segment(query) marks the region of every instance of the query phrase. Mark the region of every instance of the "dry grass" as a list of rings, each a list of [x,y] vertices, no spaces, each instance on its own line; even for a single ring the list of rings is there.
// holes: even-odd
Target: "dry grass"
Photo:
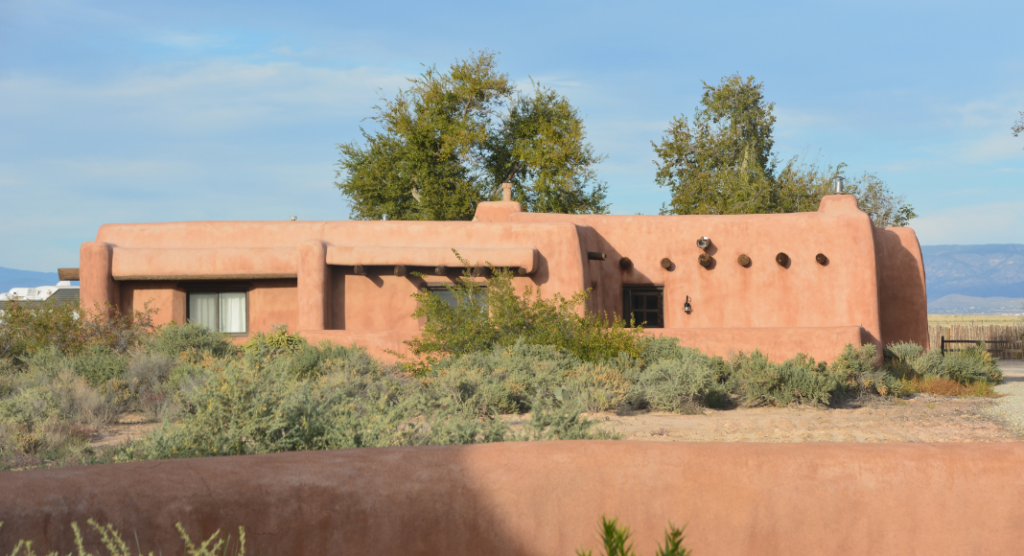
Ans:
[[[922,377],[924,378],[901,379],[904,395],[911,395],[919,393],[940,396],[971,397],[997,397],[993,385],[987,382],[977,382],[970,384],[962,384],[954,380],[937,377]]]
[[[1019,325],[1024,322],[1024,318],[1020,315],[958,315],[928,314],[928,326],[948,326],[956,324],[964,325],[985,326],[1006,326]]]

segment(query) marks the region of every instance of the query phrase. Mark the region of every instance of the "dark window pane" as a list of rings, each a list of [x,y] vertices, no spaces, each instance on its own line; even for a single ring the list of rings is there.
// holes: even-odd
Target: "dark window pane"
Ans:
[[[623,312],[628,326],[630,317],[634,319],[637,325],[642,324],[646,327],[653,328],[663,328],[663,293],[659,287],[643,286],[632,287],[626,286],[623,290]]]

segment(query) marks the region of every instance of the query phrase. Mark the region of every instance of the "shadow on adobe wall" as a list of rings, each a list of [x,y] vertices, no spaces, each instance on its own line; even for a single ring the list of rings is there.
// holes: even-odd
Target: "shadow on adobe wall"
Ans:
[[[68,523],[92,518],[114,524],[133,544],[136,532],[143,551],[155,550],[169,556],[183,550],[173,524],[180,520],[195,537],[246,526],[249,554],[418,554],[571,555],[580,545],[597,549],[600,516],[614,516],[633,528],[639,554],[652,554],[668,522],[687,526],[687,544],[697,555],[890,554],[1010,554],[1024,544],[1024,476],[1024,444],[924,445],[917,444],[853,445],[681,444],[602,441],[569,441],[465,446],[368,449],[146,462],[0,474],[0,553],[8,554],[19,537],[36,539],[36,551],[73,552]]]

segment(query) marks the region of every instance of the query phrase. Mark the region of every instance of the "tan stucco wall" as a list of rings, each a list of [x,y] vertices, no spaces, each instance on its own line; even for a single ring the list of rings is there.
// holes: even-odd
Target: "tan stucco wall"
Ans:
[[[180,521],[194,539],[217,529],[236,535],[238,525],[246,527],[249,554],[326,554],[569,555],[582,546],[599,552],[598,529],[601,516],[615,517],[632,528],[637,553],[652,555],[668,523],[687,526],[685,545],[698,555],[736,556],[957,554],[966,555],[1019,554],[1024,543],[1024,446],[1019,443],[974,444],[698,444],[612,441],[566,441],[468,446],[367,449],[147,462],[0,473],[0,553],[8,554],[17,538],[34,538],[36,552],[74,553],[68,523],[92,518],[113,524],[144,552],[180,553],[182,543],[173,523]],[[93,536],[86,548],[96,549]]]
[[[843,342],[884,344],[907,339],[927,344],[923,262],[912,229],[875,229],[852,195],[826,196],[815,213],[724,216],[619,216],[522,213],[515,202],[481,203],[474,222],[210,222],[106,225],[82,249],[82,299],[86,304],[111,302],[125,309],[137,306],[141,289],[160,296],[161,320],[179,313],[164,308],[178,298],[168,298],[165,284],[186,284],[196,281],[238,281],[293,280],[294,289],[250,294],[250,331],[287,323],[291,330],[320,337],[329,332],[356,342],[363,333],[368,344],[393,344],[423,324],[410,316],[416,306],[411,296],[428,282],[443,282],[459,275],[452,248],[459,250],[472,264],[493,263],[522,269],[526,275],[514,278],[517,288],[540,287],[545,296],[560,294],[568,298],[583,288],[592,288],[590,309],[621,316],[623,285],[663,285],[665,328],[650,333],[678,337],[683,343],[719,354],[760,349],[781,360],[802,352],[818,359],[831,359],[843,349]],[[709,236],[714,263],[708,268],[698,265],[698,237]],[[395,264],[432,275],[435,264],[450,270],[447,276],[395,276]],[[792,262],[784,267],[775,262],[777,253],[786,253]],[[606,260],[589,260],[588,252],[605,253]],[[743,254],[753,262],[745,268],[736,261]],[[829,258],[825,266],[814,260],[819,253]],[[632,268],[620,268],[623,257],[632,260]],[[365,265],[365,275],[356,274],[354,265]],[[683,312],[688,297],[693,313]]]
[[[913,342],[929,348],[929,336],[927,326],[927,305],[925,271],[921,250],[915,232],[909,228],[877,228],[873,230],[878,268],[879,302],[882,336],[887,344],[904,341]]]

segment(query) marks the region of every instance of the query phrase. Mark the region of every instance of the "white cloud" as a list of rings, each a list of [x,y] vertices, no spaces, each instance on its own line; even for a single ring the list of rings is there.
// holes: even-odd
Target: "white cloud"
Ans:
[[[953,148],[960,160],[969,164],[987,163],[1015,159],[1024,160],[1024,151],[1020,140],[1013,137],[1009,131],[1007,125],[1007,130],[1001,133],[996,133],[980,139],[962,142],[954,144]]]
[[[921,243],[926,245],[949,244],[1020,243],[1024,243],[1024,202],[1000,202],[987,204],[969,205],[939,211],[914,220],[909,224],[916,232]]]
[[[339,69],[306,66],[295,62],[247,63],[224,59],[213,59],[195,63],[148,67],[131,73],[95,83],[73,82],[31,75],[12,75],[0,81],[1,117],[31,122],[35,119],[52,121],[89,120],[104,128],[117,125],[135,128],[157,127],[170,131],[196,133],[252,127],[268,123],[288,123],[365,116],[376,101],[378,89],[394,91],[405,84],[405,75],[390,69],[374,67]]]

